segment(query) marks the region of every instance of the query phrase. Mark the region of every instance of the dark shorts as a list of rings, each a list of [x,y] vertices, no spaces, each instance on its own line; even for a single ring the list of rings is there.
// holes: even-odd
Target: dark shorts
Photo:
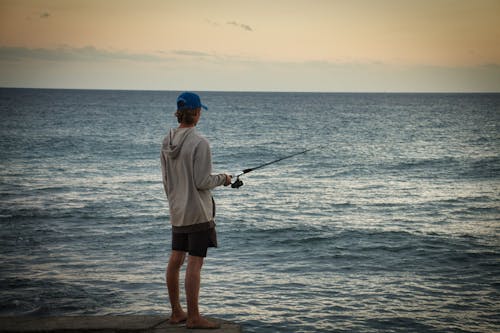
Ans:
[[[210,247],[217,247],[217,243],[216,232],[215,228],[205,230],[196,232],[184,233],[172,232],[172,250],[187,252],[192,256],[206,257],[207,253],[207,249]]]

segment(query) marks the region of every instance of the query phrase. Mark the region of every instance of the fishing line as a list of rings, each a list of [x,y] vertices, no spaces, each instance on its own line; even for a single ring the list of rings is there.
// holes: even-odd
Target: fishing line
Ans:
[[[293,157],[302,154],[306,153],[310,151],[322,148],[324,148],[324,146],[317,146],[319,147],[315,147],[298,152],[272,161],[268,162],[252,168],[244,169],[241,174],[236,175],[236,180],[231,185],[232,188],[238,188],[242,186],[243,186],[243,182],[241,181],[239,177],[243,175],[258,169],[260,169],[270,165]]]

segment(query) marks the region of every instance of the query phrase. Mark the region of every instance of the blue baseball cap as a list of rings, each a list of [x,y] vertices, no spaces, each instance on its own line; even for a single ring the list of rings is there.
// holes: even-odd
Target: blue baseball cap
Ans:
[[[208,110],[208,109],[205,105],[201,104],[201,102],[200,98],[197,94],[190,92],[184,92],[178,96],[177,101],[177,108],[179,111],[202,108],[206,110]]]

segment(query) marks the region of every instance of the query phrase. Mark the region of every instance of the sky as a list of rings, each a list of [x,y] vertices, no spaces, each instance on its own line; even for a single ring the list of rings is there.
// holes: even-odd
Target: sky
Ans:
[[[0,87],[223,91],[408,92],[500,92],[500,0],[495,0],[255,0],[250,1],[226,0],[0,0]]]

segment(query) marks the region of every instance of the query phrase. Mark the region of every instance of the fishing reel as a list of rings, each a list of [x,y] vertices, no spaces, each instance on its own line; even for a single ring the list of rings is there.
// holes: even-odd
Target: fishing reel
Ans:
[[[236,188],[236,189],[242,186],[243,186],[243,182],[239,179],[239,176],[237,176],[236,179],[231,185],[232,188]]]

